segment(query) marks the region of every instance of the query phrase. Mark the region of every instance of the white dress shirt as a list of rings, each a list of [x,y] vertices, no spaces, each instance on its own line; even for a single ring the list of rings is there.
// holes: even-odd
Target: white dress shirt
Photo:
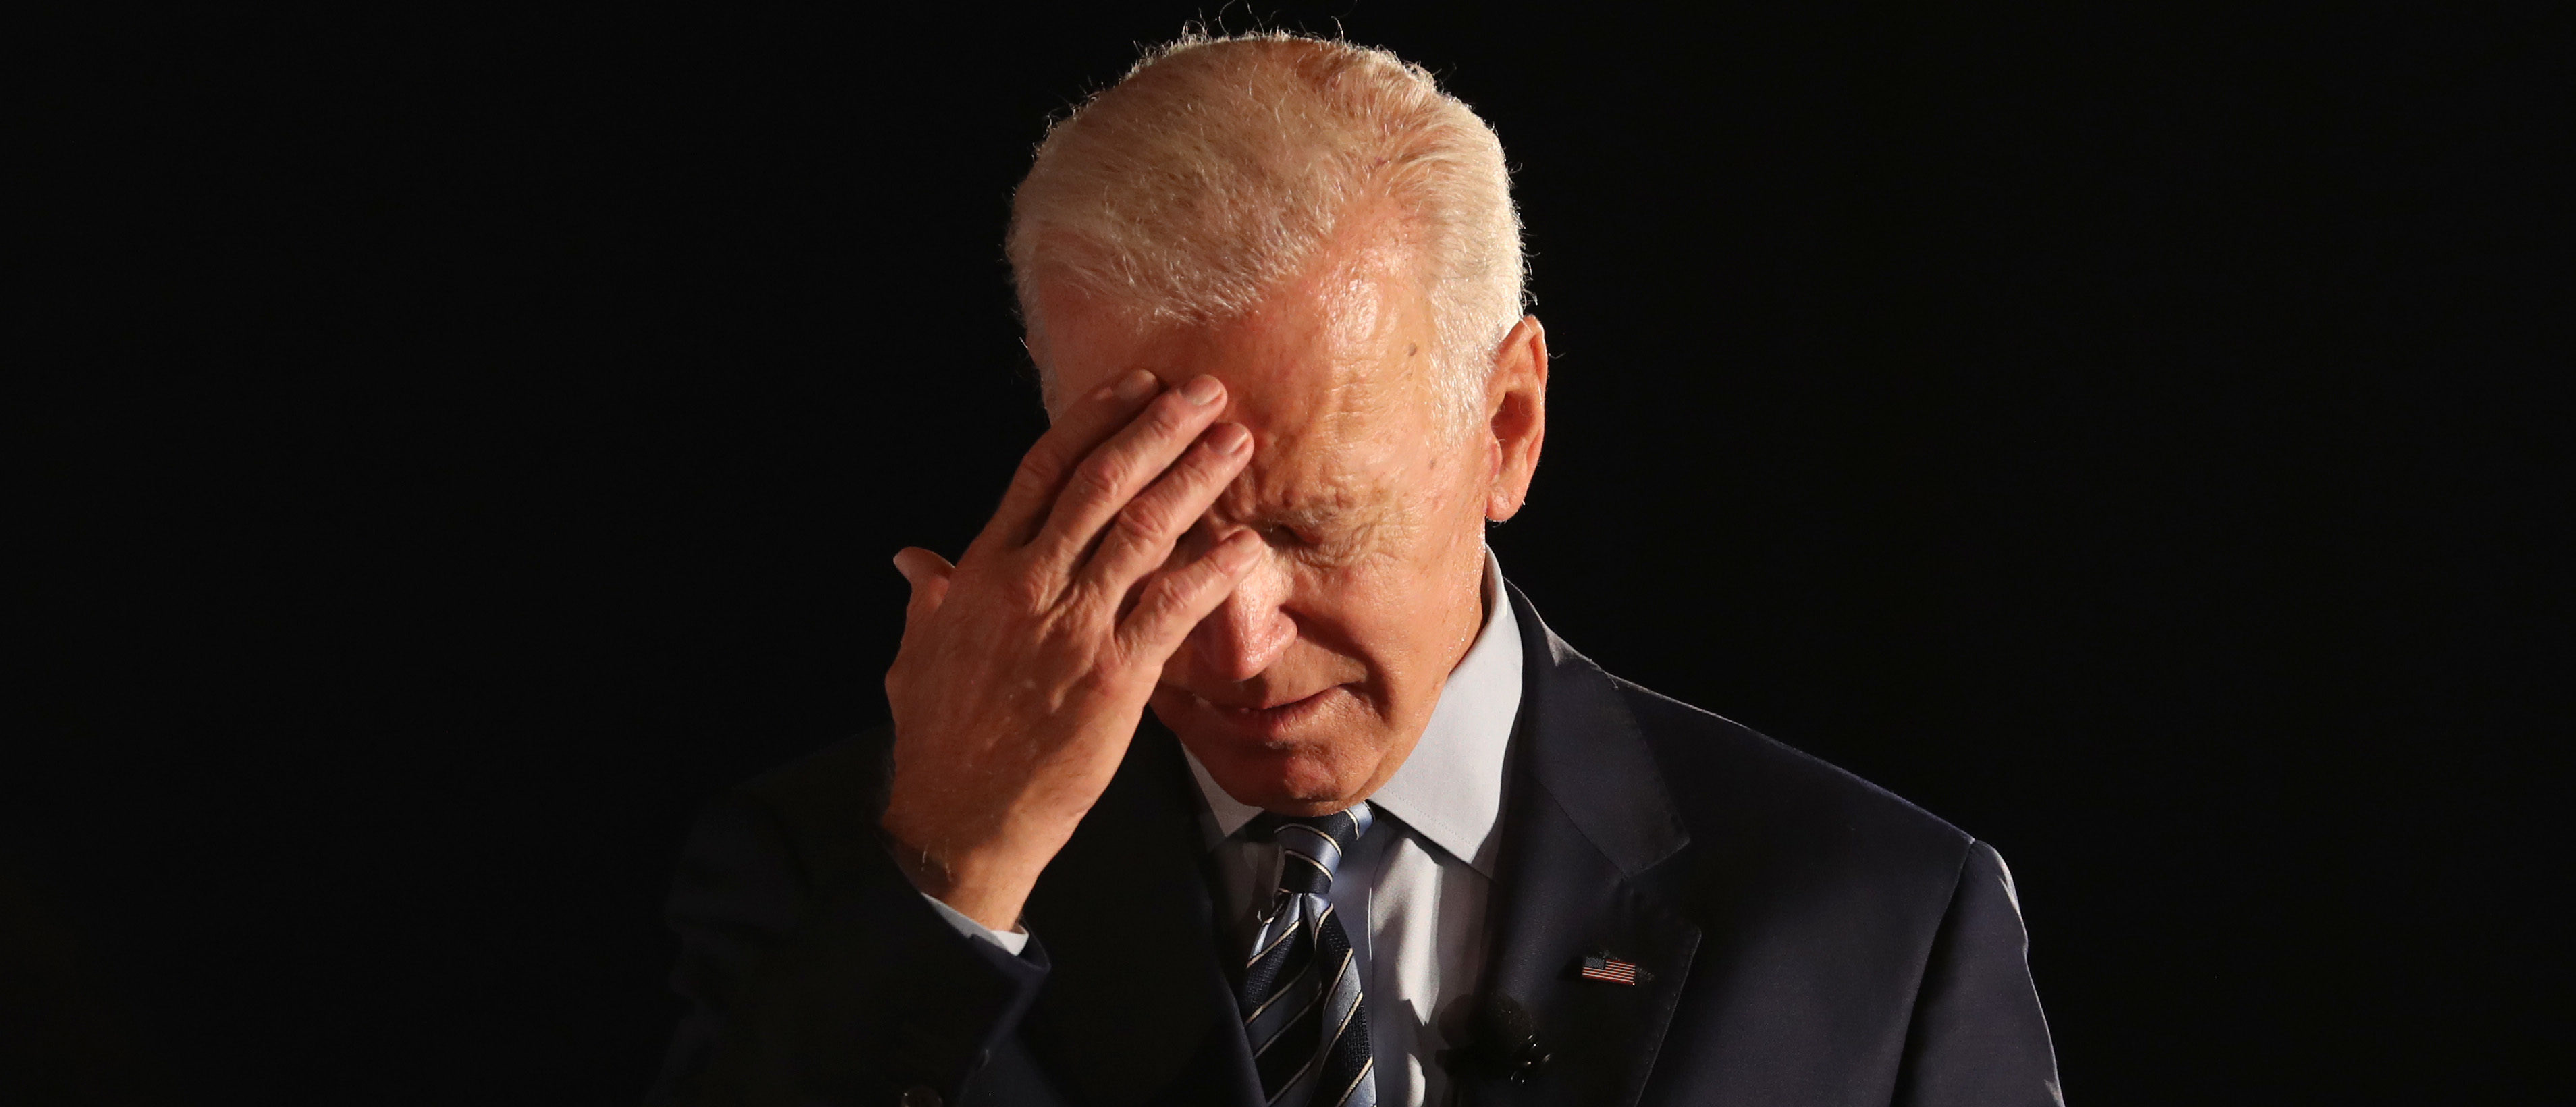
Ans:
[[[1502,586],[1498,561],[1486,551],[1483,629],[1449,677],[1420,741],[1392,779],[1369,799],[1379,818],[1337,870],[1330,897],[1342,919],[1366,919],[1365,931],[1349,933],[1363,985],[1381,1105],[1423,1107],[1444,1102],[1447,1078],[1436,1057],[1468,1020],[1464,1006],[1484,961],[1484,924],[1497,856],[1511,733],[1521,701],[1523,644]],[[1220,875],[1217,908],[1246,951],[1276,888],[1278,847],[1235,837],[1261,811],[1226,794],[1193,755],[1187,758],[1205,804],[1203,827]],[[990,939],[1015,954],[1026,946],[1026,932],[996,933],[933,898],[932,905],[963,933]]]

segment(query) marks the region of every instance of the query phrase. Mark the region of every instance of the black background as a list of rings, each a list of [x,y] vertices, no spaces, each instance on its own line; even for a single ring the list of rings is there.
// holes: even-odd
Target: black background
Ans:
[[[2564,1082],[2569,1038],[2564,924],[2541,903],[2566,877],[2558,801],[2570,656],[2555,588],[2571,495],[2554,468],[2568,287],[2569,22],[2562,9],[1832,5],[1530,12],[1350,1],[1253,13],[1390,47],[1431,67],[1496,125],[1513,159],[1555,362],[1550,445],[1528,510],[1492,542],[1557,631],[1612,670],[1827,756],[1995,843],[2016,868],[2068,1092],[2077,1103],[2533,1100]],[[656,905],[689,813],[722,786],[878,719],[904,591],[886,558],[904,543],[960,549],[1040,422],[997,248],[1008,195],[1047,119],[1206,8],[1178,5],[914,14],[111,16],[39,44],[29,104],[60,125],[25,163],[51,189],[19,212],[41,259],[24,464],[36,651],[3,786],[17,994],[77,1006],[71,1028],[15,1033],[18,1081],[83,1080],[102,1097],[401,1103],[632,1102],[674,1017]]]

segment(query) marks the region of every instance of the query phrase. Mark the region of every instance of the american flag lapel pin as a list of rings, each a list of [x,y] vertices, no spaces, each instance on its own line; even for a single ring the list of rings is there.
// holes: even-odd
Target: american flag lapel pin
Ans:
[[[1652,974],[1634,963],[1618,959],[1604,952],[1582,958],[1578,970],[1580,978],[1624,985],[1633,986],[1644,980],[1652,980]]]

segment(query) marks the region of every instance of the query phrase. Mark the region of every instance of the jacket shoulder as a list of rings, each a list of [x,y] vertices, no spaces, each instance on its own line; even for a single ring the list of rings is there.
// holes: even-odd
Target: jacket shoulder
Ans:
[[[1659,768],[1691,841],[1659,874],[1675,906],[1712,937],[1695,956],[1691,975],[1715,985],[1685,993],[1676,1032],[1711,1054],[1731,1056],[1730,1079],[1749,1075],[1748,1097],[1808,1102],[1830,1085],[1860,1090],[1854,1101],[1936,1104],[2060,1102],[2049,1035],[2028,973],[2023,930],[2008,872],[1995,852],[1958,828],[1866,780],[1727,719],[1612,678]]]
[[[1920,885],[1925,894],[1946,898],[1976,842],[1971,836],[1912,803],[1852,773],[1725,718],[1614,676],[1612,680],[1654,755],[1696,850],[1716,850],[1738,865],[1755,864],[1801,874],[1807,880],[1840,876],[1880,884]]]

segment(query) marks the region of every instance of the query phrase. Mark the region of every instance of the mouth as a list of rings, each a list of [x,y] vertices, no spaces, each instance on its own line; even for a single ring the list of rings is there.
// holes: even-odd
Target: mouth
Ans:
[[[1215,702],[1183,689],[1195,706],[1242,734],[1264,740],[1282,739],[1303,724],[1319,715],[1335,696],[1347,693],[1346,686],[1336,684],[1299,698],[1265,706],[1231,706]]]

